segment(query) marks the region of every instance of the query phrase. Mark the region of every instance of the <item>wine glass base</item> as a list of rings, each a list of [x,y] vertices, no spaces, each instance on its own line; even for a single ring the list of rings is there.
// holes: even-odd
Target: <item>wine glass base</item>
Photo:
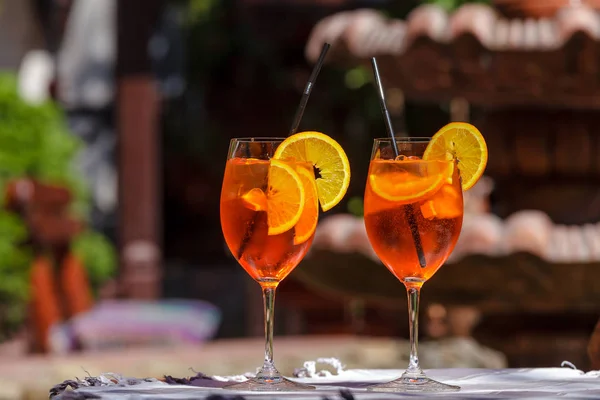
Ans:
[[[247,381],[228,385],[223,387],[223,389],[241,391],[261,391],[265,392],[270,391],[300,391],[315,390],[314,386],[298,383],[292,381],[287,379],[282,376],[276,377],[258,377],[250,379]]]
[[[403,376],[393,381],[379,384],[372,385],[367,387],[367,390],[379,392],[455,392],[460,390],[460,386],[455,386],[442,383],[429,378],[424,375],[419,376]]]

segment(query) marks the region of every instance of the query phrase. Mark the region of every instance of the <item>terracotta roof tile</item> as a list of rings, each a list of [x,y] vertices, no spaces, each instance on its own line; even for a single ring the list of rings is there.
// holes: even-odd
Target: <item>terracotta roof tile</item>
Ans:
[[[498,19],[498,14],[490,7],[480,4],[467,4],[459,9],[451,16],[450,20],[448,36],[451,40],[463,34],[473,34],[479,40],[481,44],[487,47],[493,47],[495,38],[494,33],[494,27]]]
[[[356,10],[333,15],[319,22],[312,31],[306,49],[307,58],[312,61],[316,60],[323,43],[327,41],[333,45],[328,61],[367,65],[371,56],[389,56],[380,63],[380,69],[385,81],[403,90],[407,98],[434,101],[462,97],[474,103],[496,106],[521,104],[600,109],[600,14],[592,8],[583,6],[563,8],[551,18],[531,19],[506,19],[488,5],[468,4],[450,15],[435,5],[424,5],[417,8],[404,21],[386,18],[374,10]]]
[[[317,59],[325,42],[334,43],[342,41],[340,40],[354,42],[361,39],[360,37],[365,33],[360,30],[365,23],[374,23],[380,26],[384,24],[384,18],[381,14],[374,10],[368,9],[361,9],[349,12],[349,11],[337,13],[323,19],[315,25],[306,46],[305,53],[307,58],[314,61]]]
[[[567,41],[573,34],[579,31],[585,32],[591,37],[597,40],[600,39],[600,16],[596,10],[582,6],[580,7],[570,7],[561,9],[557,14],[556,19],[556,28],[558,32],[559,40],[563,42]]]
[[[407,21],[408,22],[407,33],[407,38],[410,42],[419,36],[427,36],[437,41],[445,41],[449,22],[448,14],[442,9],[433,5],[425,5],[417,8],[409,14]]]
[[[363,9],[335,14],[324,19],[316,25],[311,34],[306,49],[306,54],[309,60],[316,61],[323,42],[343,43],[352,56],[361,58],[381,54],[397,54],[406,49],[419,37],[425,37],[440,43],[448,43],[465,34],[474,36],[482,46],[492,51],[514,50],[523,51],[555,49],[561,46],[578,32],[583,32],[591,38],[600,41],[600,14],[594,9],[584,6],[562,8],[552,19],[504,19],[490,6],[479,4],[466,4],[450,16],[440,7],[433,5],[425,5],[418,7],[410,13],[406,21],[387,19],[374,10]]]

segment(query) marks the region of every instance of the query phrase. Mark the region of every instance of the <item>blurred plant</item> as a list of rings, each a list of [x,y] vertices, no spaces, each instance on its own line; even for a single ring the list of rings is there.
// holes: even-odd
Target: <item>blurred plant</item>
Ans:
[[[354,196],[349,199],[347,206],[348,212],[353,215],[357,217],[361,217],[361,219],[364,215],[364,207],[363,198],[359,196]]]
[[[32,255],[30,250],[20,245],[27,237],[27,230],[22,220],[17,216],[6,211],[0,210],[0,341],[17,329],[25,319],[26,305],[29,294],[29,267]]]
[[[492,0],[424,0],[425,3],[435,4],[442,7],[448,11],[452,11],[467,3],[479,3],[490,4]]]
[[[112,243],[103,235],[97,232],[86,230],[75,238],[72,244],[72,252],[81,259],[86,267],[90,283],[95,290],[108,278],[114,274],[117,263],[117,257]]]
[[[219,4],[221,0],[188,0],[188,20],[192,23],[202,23],[208,21]]]
[[[349,89],[359,89],[368,83],[372,82],[372,72],[365,67],[361,65],[350,69],[346,72],[344,80],[345,86]]]
[[[89,195],[83,178],[73,166],[73,161],[81,144],[78,138],[67,129],[64,117],[57,105],[49,101],[39,105],[32,105],[26,102],[19,96],[16,75],[6,72],[0,72],[0,193],[4,193],[6,185],[11,180],[24,177],[30,177],[39,181],[63,186],[69,189],[73,195],[72,212],[84,220],[89,209]],[[27,236],[27,230],[20,217],[3,209],[4,195],[0,197],[0,339],[19,327],[24,319],[29,292],[29,268],[33,255],[32,249],[24,243]],[[87,231],[79,235],[74,242],[74,250],[85,262],[91,283],[98,284],[110,277],[114,272],[116,267],[114,249],[100,234]]]

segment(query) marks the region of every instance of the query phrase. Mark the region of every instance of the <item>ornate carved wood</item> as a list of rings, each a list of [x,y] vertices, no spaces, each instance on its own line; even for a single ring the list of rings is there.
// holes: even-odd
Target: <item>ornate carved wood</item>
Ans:
[[[378,56],[385,85],[389,88],[401,88],[409,99],[430,102],[450,101],[453,97],[463,97],[475,105],[491,107],[520,106],[541,106],[600,109],[599,63],[600,59],[600,23],[594,10],[586,7],[565,8],[551,19],[529,20],[505,20],[490,7],[474,4],[461,7],[453,16],[432,5],[421,6],[412,12],[406,22],[375,17],[362,11],[336,14],[323,20],[314,28],[306,52],[311,60],[315,56],[311,50],[327,39],[337,47],[330,60],[343,61],[367,65],[369,57]]]
[[[18,213],[24,220],[28,229],[30,243],[35,250],[35,258],[31,266],[31,276],[30,281],[31,299],[29,313],[29,321],[31,328],[31,350],[37,352],[48,352],[51,348],[48,335],[52,325],[63,321],[89,309],[94,302],[84,264],[77,257],[69,252],[70,241],[83,229],[83,223],[72,218],[67,211],[72,198],[71,193],[63,187],[50,185],[27,179],[19,179],[8,184],[6,190],[6,207],[10,210]]]
[[[385,87],[389,90],[401,90],[409,102],[448,103],[459,97],[486,111],[481,118],[473,121],[485,135],[490,151],[487,173],[496,179],[495,206],[502,217],[521,209],[541,209],[557,223],[581,224],[600,221],[600,209],[594,199],[599,198],[600,108],[600,22],[597,11],[585,6],[567,7],[544,19],[505,19],[490,6],[469,3],[450,15],[432,4],[418,7],[403,21],[388,19],[368,11],[341,13],[325,18],[315,26],[307,45],[307,57],[314,61],[318,55],[316,51],[325,40],[333,44],[330,61],[342,65],[363,65],[369,69],[370,57],[377,56]],[[564,320],[566,313],[577,312],[582,327],[598,311],[597,284],[599,272],[597,263],[551,264],[529,254],[515,254],[505,257],[469,257],[441,269],[425,287],[424,301],[475,305],[487,315],[508,313],[516,324],[502,333],[528,335],[517,322],[524,315],[550,316]],[[395,280],[378,274],[388,274],[382,266],[357,268],[360,256],[314,252],[295,276],[318,290],[351,296],[361,295],[377,302],[383,296],[403,303],[403,293],[395,288]],[[577,343],[578,356],[585,357],[582,344],[587,339],[580,328],[569,338],[549,325],[546,332],[533,332],[522,347],[514,346],[514,340],[497,337],[497,347],[531,361],[544,359],[540,355],[541,349],[568,356],[568,342]],[[599,363],[597,331],[588,350],[592,361]],[[349,279],[330,279],[332,265],[338,265]],[[569,290],[563,290],[564,279],[569,279]],[[368,271],[368,276],[361,276],[360,271]],[[320,257],[326,261],[317,267]]]

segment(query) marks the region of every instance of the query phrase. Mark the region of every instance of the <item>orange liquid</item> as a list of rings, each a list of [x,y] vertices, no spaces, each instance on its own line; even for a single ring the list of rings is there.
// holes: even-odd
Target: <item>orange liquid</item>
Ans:
[[[403,283],[422,283],[428,280],[448,258],[455,246],[461,229],[463,216],[463,203],[462,192],[457,168],[454,168],[452,178],[444,181],[443,185],[437,190],[422,197],[401,201],[391,201],[380,196],[373,189],[370,178],[368,180],[365,195],[365,225],[369,239],[376,253],[386,267]],[[447,162],[439,162],[441,167],[435,168],[422,161],[409,161],[373,160],[370,165],[369,176],[376,175],[381,181],[393,183],[396,188],[404,184],[408,188],[408,181],[413,182],[417,179],[430,179],[437,172],[445,169]],[[407,207],[412,208],[414,219],[419,235],[426,262],[425,269],[420,266],[416,248],[406,212]]]
[[[220,204],[220,214],[222,229],[226,242],[233,255],[250,276],[263,286],[275,286],[282,280],[296,267],[306,254],[314,238],[314,234],[307,240],[300,244],[294,245],[295,231],[294,227],[287,231],[277,235],[268,235],[267,213],[263,211],[255,211],[247,207],[241,197],[256,187],[266,193],[268,181],[269,161],[263,160],[234,158],[227,161],[223,183]],[[309,168],[309,166],[290,163],[295,169],[302,168]]]

